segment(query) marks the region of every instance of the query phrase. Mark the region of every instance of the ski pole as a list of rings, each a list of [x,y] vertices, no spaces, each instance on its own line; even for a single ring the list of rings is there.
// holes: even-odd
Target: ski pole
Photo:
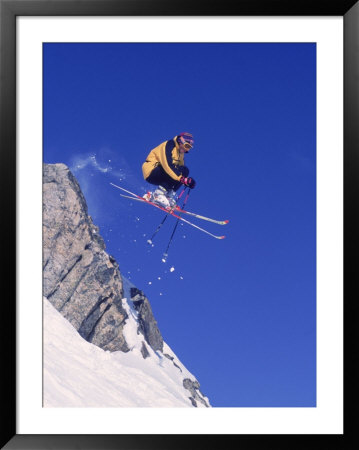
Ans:
[[[152,242],[154,238],[159,231],[162,226],[166,220],[169,215],[169,213],[167,213],[164,217],[160,224],[159,224],[157,228],[150,239],[147,240],[147,243],[151,245],[152,245]]]
[[[157,234],[166,220],[169,215],[170,215],[171,211],[170,209],[168,213],[166,213],[166,214],[161,222],[153,234],[151,238],[147,240],[147,243],[150,245],[152,245],[153,242],[152,242],[154,238]],[[180,194],[179,193],[178,199],[180,199],[185,191],[185,189],[184,188]]]
[[[178,225],[180,219],[178,218],[175,225],[173,230],[169,241],[165,252],[164,253],[162,258],[162,262],[166,262],[168,255],[169,248],[173,239],[174,235]],[[183,209],[184,209],[188,199],[190,191],[189,187],[188,190],[188,192],[183,203],[182,208]]]

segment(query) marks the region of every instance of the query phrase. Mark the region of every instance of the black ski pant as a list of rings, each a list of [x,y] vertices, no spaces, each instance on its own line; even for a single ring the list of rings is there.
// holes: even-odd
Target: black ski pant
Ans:
[[[153,170],[147,178],[146,181],[152,184],[157,186],[159,185],[163,187],[167,190],[173,189],[175,192],[179,189],[181,185],[180,181],[175,180],[168,175],[160,165],[153,169]],[[188,177],[189,173],[189,169],[185,166],[181,166],[181,172],[184,177]]]

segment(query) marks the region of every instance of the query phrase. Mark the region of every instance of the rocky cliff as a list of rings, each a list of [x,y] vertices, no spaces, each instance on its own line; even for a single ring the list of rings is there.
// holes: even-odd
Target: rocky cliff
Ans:
[[[71,324],[85,340],[107,351],[130,352],[134,344],[126,339],[125,327],[131,313],[136,318],[137,334],[141,347],[141,356],[145,359],[150,355],[150,351],[158,352],[169,360],[181,371],[180,365],[171,354],[163,353],[164,341],[152,312],[150,303],[143,292],[132,286],[125,298],[124,280],[120,273],[119,266],[113,257],[106,252],[104,241],[88,213],[86,201],[76,179],[64,164],[44,164],[43,171],[43,294],[51,303]],[[184,376],[182,384],[188,393],[189,406],[209,406],[208,400],[200,391],[199,381]]]

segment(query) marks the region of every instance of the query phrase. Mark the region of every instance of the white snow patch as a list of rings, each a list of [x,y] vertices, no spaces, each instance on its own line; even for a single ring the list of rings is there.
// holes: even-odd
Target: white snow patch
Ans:
[[[138,314],[136,310],[129,305],[127,298],[123,298],[122,303],[123,306],[128,315],[123,331],[124,336],[130,350],[134,351],[138,354],[140,354],[141,346],[141,342],[138,338],[137,328],[138,320]]]
[[[189,391],[183,388],[183,378],[195,379],[191,373],[182,365],[168,345],[164,342],[164,352],[174,358],[173,362],[159,352],[155,352],[146,344],[150,356],[144,359],[140,353],[140,347],[143,341],[143,336],[137,333],[136,313],[126,299],[122,302],[129,316],[126,322],[124,334],[132,351],[126,353],[119,351],[110,353],[84,340],[68,321],[56,310],[48,300],[44,297],[44,407],[191,407]],[[204,407],[201,402],[197,402],[198,407]],[[181,370],[172,363],[174,362]]]
[[[173,266],[170,268],[170,272],[173,272],[175,269]]]

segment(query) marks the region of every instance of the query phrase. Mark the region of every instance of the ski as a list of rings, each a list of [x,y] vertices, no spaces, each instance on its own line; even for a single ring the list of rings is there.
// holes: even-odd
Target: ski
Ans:
[[[143,202],[151,205],[163,211],[197,229],[209,235],[214,238],[219,239],[224,239],[225,237],[226,236],[221,236],[215,235],[204,229],[191,222],[176,214],[175,214],[174,210],[169,210],[156,204],[153,202],[146,200],[138,195],[119,186],[114,184],[115,183],[110,183],[110,184],[119,189],[133,196],[133,200],[137,199]]]
[[[184,210],[177,206],[175,209],[179,212],[182,213],[193,216],[194,217],[203,220],[221,225],[225,225],[228,224],[229,220],[218,220],[214,219],[204,216],[185,210]]]
[[[189,215],[190,215],[196,218],[221,225],[225,225],[229,223],[229,220],[218,220],[210,218],[185,210],[181,209],[178,205],[173,209],[177,212],[181,214],[183,213]],[[146,202],[146,200],[142,198],[140,198],[119,194],[123,197],[139,201],[143,201],[142,200]]]

